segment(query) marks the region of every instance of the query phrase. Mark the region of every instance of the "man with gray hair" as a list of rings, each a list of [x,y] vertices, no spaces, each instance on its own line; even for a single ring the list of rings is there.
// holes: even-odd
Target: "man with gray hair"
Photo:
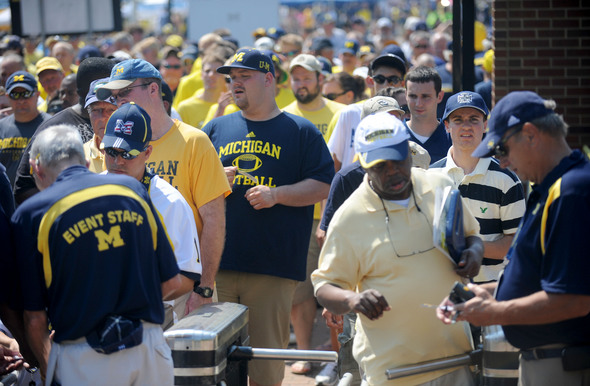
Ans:
[[[25,331],[32,350],[39,362],[41,374],[48,384],[55,382],[62,385],[91,384],[98,379],[105,384],[173,384],[173,367],[171,353],[165,342],[160,324],[165,320],[161,299],[175,298],[180,283],[179,270],[169,241],[145,189],[140,182],[128,176],[98,175],[88,171],[81,138],[75,128],[67,125],[59,125],[47,129],[38,135],[31,149],[30,163],[39,193],[21,205],[11,219],[16,247],[17,265],[22,285],[22,301]],[[55,333],[49,340],[48,319]]]

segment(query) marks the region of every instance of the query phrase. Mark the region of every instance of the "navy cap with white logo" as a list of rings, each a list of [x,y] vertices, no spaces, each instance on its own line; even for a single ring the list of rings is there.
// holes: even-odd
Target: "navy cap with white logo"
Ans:
[[[131,102],[123,105],[111,115],[106,125],[105,132],[101,147],[106,149],[111,147],[124,150],[135,156],[142,152],[150,142],[152,135],[150,118],[146,111],[137,104]]]
[[[468,107],[469,108],[473,108],[479,110],[483,115],[485,121],[489,113],[487,106],[484,101],[480,94],[470,91],[463,91],[458,93],[451,96],[447,101],[445,109],[443,116],[443,121],[446,121],[451,113],[459,109]]]

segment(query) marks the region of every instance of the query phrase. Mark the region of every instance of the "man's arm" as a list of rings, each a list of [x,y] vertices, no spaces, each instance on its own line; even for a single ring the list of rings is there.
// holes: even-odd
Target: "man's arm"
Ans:
[[[35,356],[39,362],[39,366],[42,378],[46,375],[48,359],[51,346],[49,335],[47,315],[45,311],[28,311],[24,310],[24,321],[27,340]]]
[[[329,311],[334,314],[341,315],[351,312],[360,313],[372,320],[375,320],[381,317],[384,311],[389,311],[390,308],[384,296],[378,291],[373,289],[369,289],[359,293],[350,290],[346,290],[331,284],[326,284],[317,289],[317,298],[319,303]]]
[[[476,236],[470,236],[466,238],[466,249],[462,252],[461,259],[458,264],[456,270],[457,274],[464,277],[471,278],[475,277],[479,272],[483,258],[483,253],[484,249],[482,240]]]
[[[500,239],[493,241],[483,241],[484,253],[484,257],[491,259],[503,260],[507,253],[513,241],[514,235],[504,235]]]
[[[203,222],[203,226],[200,241],[201,254],[202,258],[201,264],[202,264],[201,286],[204,287],[214,288],[215,280],[222,254],[225,240],[225,198],[223,194],[198,208],[198,210]],[[213,302],[211,298],[204,298],[195,293],[191,293],[185,312],[187,314],[201,305]]]
[[[476,325],[534,325],[554,323],[584,316],[590,313],[590,295],[560,294],[548,293],[544,291],[539,291],[528,296],[504,301],[496,301],[486,288],[470,284],[470,289],[475,293],[476,297],[462,304],[455,306],[456,311],[462,311],[456,320],[465,320]]]
[[[193,281],[180,274],[177,274],[171,278],[166,281],[161,283],[162,296],[163,300],[171,300],[175,299],[188,292],[187,290],[182,288],[182,281],[181,277],[183,277],[189,281]]]
[[[258,185],[247,190],[245,196],[255,210],[270,208],[277,204],[298,207],[312,205],[328,197],[330,185],[320,181],[308,178],[294,184],[281,186],[274,188],[262,185]]]

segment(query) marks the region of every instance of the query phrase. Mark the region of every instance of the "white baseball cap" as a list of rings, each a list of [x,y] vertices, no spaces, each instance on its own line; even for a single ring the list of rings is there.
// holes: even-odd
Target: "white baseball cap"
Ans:
[[[378,163],[389,160],[398,161],[405,160],[408,155],[408,143],[409,135],[403,123],[397,118],[386,112],[382,112],[370,115],[361,120],[356,130],[355,137],[355,150],[359,155],[360,164],[365,168],[369,168]]]

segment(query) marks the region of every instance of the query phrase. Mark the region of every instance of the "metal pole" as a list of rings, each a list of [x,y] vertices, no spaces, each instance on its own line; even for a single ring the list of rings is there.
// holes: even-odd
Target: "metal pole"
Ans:
[[[463,15],[461,24],[462,28],[463,43],[462,48],[462,83],[463,87],[462,90],[468,90],[473,91],[475,83],[475,76],[474,55],[475,51],[474,46],[474,33],[475,11],[475,7],[474,0],[462,0],[463,8]]]
[[[477,364],[481,362],[482,350],[476,350],[467,354],[450,357],[442,359],[424,362],[408,366],[386,370],[386,375],[389,380],[433,371],[461,366]]]
[[[462,72],[462,51],[461,44],[462,38],[461,34],[462,6],[462,0],[455,0],[453,3],[453,22],[452,26],[453,30],[453,45],[452,70],[453,84],[453,93],[456,93],[462,90],[461,80],[462,80],[461,74]]]

